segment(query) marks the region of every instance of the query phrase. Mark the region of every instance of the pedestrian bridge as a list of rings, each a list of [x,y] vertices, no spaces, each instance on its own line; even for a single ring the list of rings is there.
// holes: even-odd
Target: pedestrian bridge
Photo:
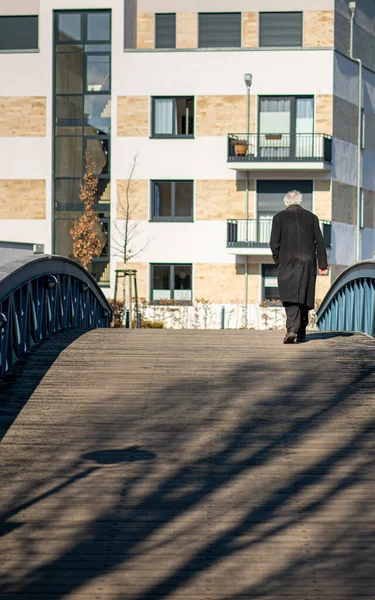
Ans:
[[[17,289],[8,283],[8,304],[0,305],[4,318],[2,350],[7,347],[3,337],[10,320],[4,311],[12,305],[13,333],[23,343],[5,356],[20,355],[0,381],[0,549],[0,599],[138,600],[159,599],[188,600],[373,599],[375,578],[374,445],[375,417],[375,343],[370,336],[349,331],[309,334],[307,344],[283,346],[283,332],[89,329],[110,319],[105,303],[90,279],[88,288],[79,284],[81,273],[61,262],[61,273],[44,275],[41,263],[34,289],[29,290],[29,314],[34,314],[35,289],[38,297],[46,335],[24,355],[21,351],[26,345],[25,329],[36,339],[38,332],[21,313]],[[343,277],[343,285],[322,304],[321,318],[331,309],[342,287],[353,284]],[[362,288],[373,285],[369,276],[355,285],[364,299]],[[77,310],[65,313],[65,296]],[[72,290],[54,298],[59,286]],[[54,287],[48,287],[49,275],[57,277]]]

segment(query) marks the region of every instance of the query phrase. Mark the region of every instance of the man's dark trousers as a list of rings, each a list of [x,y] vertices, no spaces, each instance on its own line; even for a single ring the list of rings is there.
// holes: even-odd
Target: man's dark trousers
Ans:
[[[286,328],[288,333],[292,331],[301,336],[305,336],[306,332],[306,328],[308,324],[308,315],[309,309],[306,305],[284,302],[284,306],[286,311],[287,320],[286,321]]]

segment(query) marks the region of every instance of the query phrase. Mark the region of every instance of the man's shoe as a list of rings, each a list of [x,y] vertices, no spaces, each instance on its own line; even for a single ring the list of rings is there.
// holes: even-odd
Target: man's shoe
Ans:
[[[303,343],[307,341],[306,335],[305,334],[299,335],[301,334],[297,334],[297,343]]]
[[[286,344],[293,344],[295,341],[297,337],[297,335],[295,332],[291,331],[289,332],[288,332],[284,338],[283,343]]]

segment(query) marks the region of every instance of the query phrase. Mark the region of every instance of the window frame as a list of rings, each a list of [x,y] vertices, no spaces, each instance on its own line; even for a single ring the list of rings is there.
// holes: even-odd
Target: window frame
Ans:
[[[170,12],[166,13],[155,13],[154,26],[154,31],[155,49],[171,50],[176,49],[177,45],[177,13],[175,12]],[[158,46],[157,43],[157,17],[160,16],[167,16],[165,15],[174,16],[174,44],[175,45],[166,47],[164,46]]]
[[[258,16],[258,47],[261,48],[304,48],[304,11],[259,11]],[[293,45],[289,46],[285,45],[286,46],[275,45],[271,46],[265,45],[261,45],[261,16],[265,14],[301,14],[301,45]]]
[[[212,49],[222,48],[226,49],[241,48],[243,47],[243,11],[221,11],[209,12],[199,11],[197,18],[197,48],[201,49],[214,48]],[[200,31],[200,16],[203,15],[207,15],[207,14],[211,15],[213,14],[217,15],[234,14],[240,15],[240,42],[238,46],[227,46],[223,45],[213,46],[201,46]]]
[[[268,267],[272,267],[276,269],[276,274],[277,272],[277,266],[273,264],[269,263],[265,264],[261,264],[261,272],[262,284],[261,288],[262,292],[262,303],[270,302],[269,303],[269,307],[273,308],[277,308],[282,307],[282,305],[280,299],[280,294],[278,299],[273,300],[269,298],[266,298],[265,289],[266,291],[265,278],[265,268]]]
[[[194,205],[195,189],[194,180],[182,179],[183,180],[171,179],[151,179],[150,182],[151,189],[150,192],[150,199],[151,203],[150,210],[150,222],[194,222]],[[180,217],[173,215],[169,217],[161,216],[158,217],[154,215],[154,197],[155,184],[160,183],[169,183],[172,185],[171,198],[171,212],[175,214],[175,183],[192,183],[191,212],[191,216],[187,217]]]
[[[149,304],[154,305],[166,305],[187,306],[191,306],[193,303],[193,263],[181,262],[168,263],[166,262],[162,262],[160,263],[150,263],[150,299]],[[171,300],[154,300],[153,295],[154,290],[153,283],[154,267],[160,267],[158,266],[166,267],[170,268],[170,284]],[[191,279],[190,283],[191,295],[191,300],[188,301],[184,300],[176,300],[174,297],[175,288],[174,287],[175,273],[174,271],[175,267],[182,267],[182,266],[191,268]]]
[[[189,96],[181,95],[176,95],[172,96],[171,95],[167,96],[151,96],[151,132],[150,139],[195,139],[196,115],[196,99],[194,95]],[[162,99],[178,99],[193,100],[194,111],[193,130],[193,134],[155,134],[155,100]]]

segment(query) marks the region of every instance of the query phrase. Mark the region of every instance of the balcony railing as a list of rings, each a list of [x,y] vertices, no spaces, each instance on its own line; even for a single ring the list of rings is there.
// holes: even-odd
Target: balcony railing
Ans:
[[[324,134],[279,134],[274,133],[270,134],[228,134],[228,162],[319,162],[332,163],[332,138]]]
[[[232,219],[227,221],[227,248],[269,248],[269,244],[272,225],[272,219],[236,220]],[[320,225],[322,230],[324,240],[327,249],[331,248],[331,221],[320,221]]]

